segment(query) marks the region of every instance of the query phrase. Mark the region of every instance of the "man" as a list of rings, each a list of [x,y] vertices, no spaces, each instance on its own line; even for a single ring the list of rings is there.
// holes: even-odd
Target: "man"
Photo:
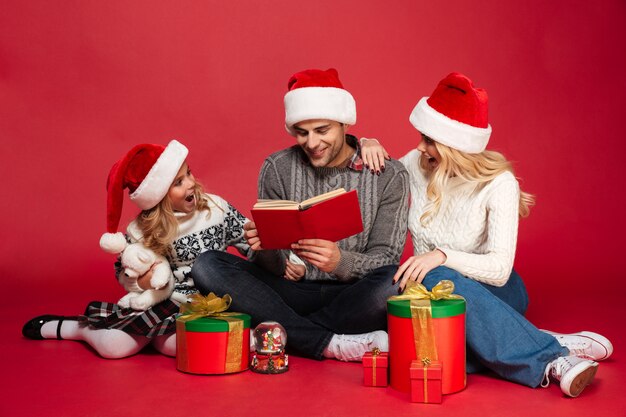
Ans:
[[[325,357],[348,361],[360,361],[365,352],[377,347],[384,351],[388,349],[386,326],[386,299],[397,290],[392,281],[406,239],[408,203],[408,174],[398,161],[387,161],[385,175],[373,175],[363,168],[358,142],[355,137],[345,134],[348,127],[356,122],[356,106],[353,97],[342,86],[335,69],[323,70],[308,70],[295,74],[288,83],[289,91],[285,96],[286,128],[296,139],[297,145],[270,155],[261,168],[258,185],[258,196],[262,199],[285,199],[299,201],[339,188],[358,191],[364,231],[354,236],[335,242],[318,239],[305,239],[293,244],[292,251],[263,250],[254,223],[245,224],[245,236],[253,251],[250,262],[224,252],[207,252],[199,257],[191,271],[196,287],[204,294],[212,291],[218,294],[228,293],[233,297],[232,310],[250,313],[254,323],[271,320],[280,322],[287,331],[290,347],[302,354],[318,359]]]

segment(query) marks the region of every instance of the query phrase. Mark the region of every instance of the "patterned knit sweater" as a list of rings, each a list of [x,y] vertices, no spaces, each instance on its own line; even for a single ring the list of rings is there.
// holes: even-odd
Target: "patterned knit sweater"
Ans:
[[[202,253],[208,250],[216,250],[225,251],[229,246],[233,246],[243,255],[249,255],[249,247],[243,237],[243,226],[248,220],[231,205],[227,201],[216,195],[204,194],[211,211],[195,211],[189,214],[183,213],[176,213],[178,223],[178,235],[172,243],[166,256],[169,262],[175,278],[175,293],[188,295],[197,291],[190,276],[190,271],[197,257]],[[127,237],[133,242],[141,240],[143,235],[134,220],[127,228]],[[180,300],[180,296],[175,298]]]
[[[326,273],[307,263],[306,280],[333,280],[348,281],[359,279],[372,270],[385,265],[398,263],[406,238],[408,207],[408,174],[399,161],[387,161],[385,174],[379,176],[373,175],[367,170],[360,171],[349,168],[315,168],[310,165],[306,156],[298,145],[272,154],[266,159],[260,171],[258,186],[258,198],[263,199],[281,199],[301,201],[338,188],[349,190],[357,189],[364,228],[363,232],[338,242],[341,254],[340,262],[332,273]],[[257,251],[253,260],[279,276],[283,275],[288,251]]]
[[[474,182],[467,182],[457,178],[450,178],[447,189],[443,193],[443,200],[439,211],[424,227],[419,220],[427,207],[428,201],[426,196],[427,178],[424,172],[419,166],[420,151],[414,149],[401,159],[409,173],[411,181],[411,204],[408,222],[415,254],[421,254],[438,248],[448,256],[444,264],[468,277],[490,285],[501,286],[505,284],[512,270],[517,240],[519,189],[518,183],[512,173],[504,172],[480,189]]]

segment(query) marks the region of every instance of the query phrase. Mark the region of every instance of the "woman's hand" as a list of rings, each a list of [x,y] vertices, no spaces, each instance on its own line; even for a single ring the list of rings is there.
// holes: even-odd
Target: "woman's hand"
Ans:
[[[385,148],[381,145],[377,139],[360,138],[359,142],[361,146],[361,156],[366,168],[371,170],[372,174],[376,173],[378,175],[385,170],[385,160],[389,160],[391,159]]]
[[[252,250],[262,250],[261,243],[256,226],[254,222],[251,221],[243,225],[244,233],[244,237]]]
[[[298,264],[293,263],[287,260],[286,263],[286,267],[284,276],[287,280],[294,281],[300,281],[304,277],[306,272],[306,268],[304,265]]]
[[[341,258],[341,253],[336,243],[331,241],[319,239],[303,239],[292,245],[292,248],[296,255],[312,264],[322,271],[329,273],[333,271],[337,266]]]
[[[400,281],[399,291],[403,291],[406,285],[409,280],[421,283],[428,272],[444,263],[446,259],[446,255],[440,250],[436,249],[436,250],[408,258],[399,268],[393,279],[393,283]]]

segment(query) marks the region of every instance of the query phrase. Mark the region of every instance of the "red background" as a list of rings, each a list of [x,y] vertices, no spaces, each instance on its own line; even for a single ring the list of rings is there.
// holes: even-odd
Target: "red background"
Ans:
[[[58,296],[75,287],[84,298],[120,293],[110,275],[111,257],[100,250],[97,243],[105,227],[105,180],[111,165],[135,144],[144,142],[165,143],[176,137],[189,147],[191,168],[209,191],[223,196],[247,215],[256,195],[256,177],[265,155],[294,143],[284,130],[282,100],[290,74],[301,69],[335,67],[358,103],[358,122],[352,130],[356,135],[381,138],[393,157],[400,157],[417,144],[418,136],[407,117],[419,98],[432,92],[437,82],[451,70],[465,73],[490,93],[490,122],[495,129],[489,147],[501,151],[514,161],[523,188],[537,196],[537,205],[529,218],[521,222],[516,266],[534,293],[546,288],[582,291],[587,284],[610,281],[623,289],[622,242],[625,228],[622,160],[626,154],[622,126],[626,88],[626,7],[622,1],[508,2],[432,2],[412,1],[384,2],[204,1],[183,2],[37,1],[4,3],[0,18],[0,54],[2,162],[0,172],[5,184],[0,217],[0,270],[10,288]],[[136,207],[126,200],[122,225],[138,212]]]
[[[256,195],[256,178],[264,156],[294,143],[284,130],[283,97],[290,74],[302,69],[335,67],[358,103],[358,123],[351,131],[357,135],[380,138],[396,159],[417,145],[418,135],[407,119],[418,98],[430,94],[439,80],[453,70],[465,73],[489,92],[494,133],[489,146],[513,159],[523,188],[537,196],[537,207],[521,222],[516,266],[528,285],[532,302],[528,316],[539,325],[570,331],[586,327],[605,333],[619,346],[624,308],[623,236],[625,232],[624,145],[623,120],[626,107],[626,4],[622,1],[436,1],[408,0],[384,1],[205,0],[185,1],[4,1],[0,8],[0,175],[3,193],[0,203],[0,275],[4,282],[1,325],[9,331],[1,340],[4,370],[24,377],[10,382],[8,410],[26,413],[62,409],[73,378],[91,377],[83,389],[100,392],[99,381],[123,373],[142,386],[147,379],[161,389],[207,387],[221,393],[230,389],[216,380],[183,378],[175,373],[171,359],[144,355],[102,366],[85,347],[69,342],[33,342],[20,339],[19,330],[24,320],[41,313],[77,314],[92,299],[115,300],[123,294],[112,276],[112,257],[99,250],[98,241],[105,228],[105,180],[111,165],[137,142],[165,143],[176,137],[190,148],[190,165],[209,191],[221,195],[247,215]],[[491,378],[471,377],[472,389],[447,402],[447,412],[507,408],[515,398],[524,398],[517,406],[570,413],[614,407],[625,369],[608,362],[588,395],[573,402],[560,401],[557,387],[545,395]],[[329,380],[316,380],[317,375],[335,375],[337,384],[350,380],[361,402],[340,403],[345,391],[323,391],[347,413],[360,403],[375,407],[384,391],[371,395],[359,390],[359,365],[320,364],[300,359],[286,378],[306,377],[326,388]],[[323,413],[326,405],[315,398],[302,398],[302,405]],[[122,224],[126,224],[138,211],[127,199]],[[377,410],[406,403],[382,398]],[[92,394],[76,411],[100,403]],[[278,379],[271,379],[270,388],[287,389]],[[51,388],[48,379],[67,382]],[[57,362],[49,358],[57,354],[67,359]],[[414,408],[406,407],[400,413],[414,414]],[[482,388],[488,397],[474,397]]]

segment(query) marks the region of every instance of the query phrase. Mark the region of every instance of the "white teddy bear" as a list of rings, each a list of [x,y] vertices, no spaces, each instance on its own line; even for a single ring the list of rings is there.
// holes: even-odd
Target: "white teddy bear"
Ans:
[[[124,296],[118,301],[118,305],[125,308],[130,307],[136,310],[146,310],[171,296],[174,288],[174,278],[168,261],[162,256],[158,255],[151,250],[145,247],[140,243],[133,243],[126,245],[122,252],[120,258],[123,270],[119,277],[119,282],[129,293]],[[152,275],[150,281],[152,288],[144,290],[137,285],[137,278],[148,272],[152,267]]]

